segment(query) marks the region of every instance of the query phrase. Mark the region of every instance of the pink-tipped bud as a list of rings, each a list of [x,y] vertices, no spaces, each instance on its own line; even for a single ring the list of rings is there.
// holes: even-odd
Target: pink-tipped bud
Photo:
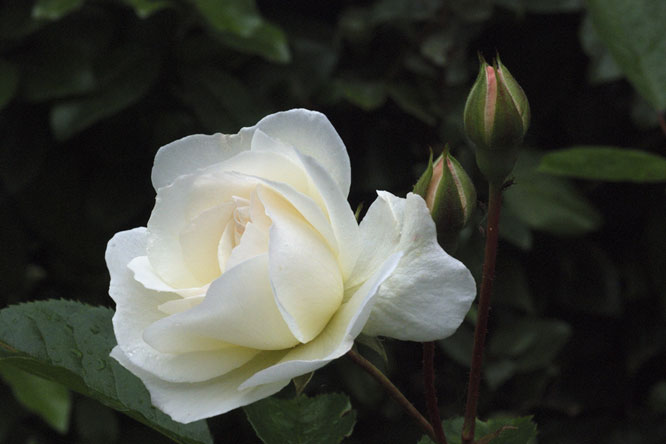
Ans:
[[[511,171],[517,157],[517,151],[529,126],[530,110],[528,101],[521,87],[497,57],[491,67],[482,57],[479,74],[468,96],[464,112],[464,125],[466,135],[476,148],[477,162],[481,171],[490,182],[502,182]]]
[[[430,161],[427,169],[413,190],[424,198],[437,227],[438,239],[441,245],[450,252],[455,249],[459,233],[470,219],[476,206],[476,190],[465,170],[455,158],[450,154],[448,145],[442,155],[437,158],[434,164]]]

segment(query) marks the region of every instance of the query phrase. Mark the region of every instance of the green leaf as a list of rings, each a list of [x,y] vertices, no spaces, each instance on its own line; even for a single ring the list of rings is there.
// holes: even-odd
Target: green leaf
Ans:
[[[203,66],[194,66],[183,70],[182,75],[184,79],[183,89],[179,94],[182,100],[187,103],[204,126],[210,131],[224,131],[229,132],[236,131],[238,127],[248,126],[261,117],[250,91],[240,79],[220,69]]]
[[[388,357],[385,348],[381,339],[375,336],[366,335],[362,333],[356,339],[357,343],[369,348],[382,358],[385,365],[389,364],[388,363]]]
[[[227,46],[241,52],[249,54],[258,55],[270,61],[280,63],[288,63],[291,59],[291,55],[287,41],[286,35],[282,29],[272,24],[263,21],[254,31],[251,35],[243,36],[228,32],[217,33],[215,36],[218,40]]]
[[[168,0],[121,0],[126,4],[130,6],[134,9],[137,16],[143,19],[147,18],[156,12],[162,9],[170,7],[172,4],[172,2]]]
[[[104,307],[94,307],[71,301],[50,300],[10,306],[0,311],[0,362],[7,363],[26,371],[61,384],[84,395],[91,397],[153,428],[179,443],[188,444],[213,443],[204,420],[184,425],[174,421],[151,405],[149,394],[139,379],[133,375],[108,355],[116,343],[111,322],[113,311]]]
[[[86,129],[97,122],[113,115],[135,103],[146,94],[157,79],[161,64],[157,54],[152,54],[145,48],[134,47],[130,49],[119,50],[108,57],[106,71],[101,74],[102,79],[99,83],[99,89],[84,97],[68,99],[58,103],[51,108],[50,121],[51,127],[57,139],[63,141]]]
[[[488,352],[494,356],[509,357],[515,362],[517,372],[526,372],[549,366],[562,348],[568,341],[572,333],[571,327],[564,321],[533,318],[525,318],[513,322],[503,328],[499,327],[491,337],[488,346]]]
[[[514,169],[515,184],[506,190],[504,194],[504,200],[507,208],[532,229],[560,236],[579,236],[598,229],[603,221],[600,214],[576,189],[572,184],[565,179],[544,174],[536,170],[542,156],[536,152],[522,151]]]
[[[500,216],[499,234],[503,239],[520,248],[527,251],[531,250],[533,242],[533,236],[531,231],[525,222],[520,219],[511,209],[509,206],[502,209]]]
[[[0,111],[9,103],[16,93],[19,80],[19,74],[18,69],[14,64],[1,59],[0,60]]]
[[[0,361],[0,376],[11,388],[16,399],[28,410],[40,416],[55,430],[64,435],[68,431],[72,404],[72,400],[70,392],[60,384],[42,378],[21,370],[6,362]]]
[[[607,146],[579,146],[548,153],[544,155],[539,166],[538,171],[557,175],[583,179],[616,182],[666,182],[666,157],[660,156],[639,150]]]
[[[426,103],[427,99],[424,96],[423,92],[414,87],[404,83],[389,85],[388,92],[390,97],[402,110],[429,125],[434,126],[436,122],[435,116],[431,111]]]
[[[304,395],[291,399],[284,399],[268,398],[243,408],[258,437],[266,444],[335,444],[340,442],[351,434],[356,420],[356,413],[352,408],[347,395],[333,393],[310,398]]]
[[[583,49],[590,59],[590,62],[587,71],[588,80],[593,84],[597,84],[619,80],[623,77],[623,73],[620,67],[618,66],[608,48],[599,37],[598,33],[594,27],[589,15],[586,15],[581,26],[579,34],[579,38]],[[655,112],[650,108],[653,116]]]
[[[504,7],[515,11],[522,14],[526,12],[547,14],[560,13],[575,12],[583,8],[583,0],[494,0],[495,3]]]
[[[651,0],[587,0],[588,11],[601,39],[605,42],[614,58],[636,90],[658,110],[666,110],[666,64],[666,34],[663,27],[666,22],[666,2]]]
[[[73,11],[80,8],[84,4],[84,0],[37,0],[32,9],[32,17],[35,19],[43,19],[55,21],[58,20]]]
[[[215,0],[191,0],[199,11],[204,19],[217,31],[228,32],[244,37],[248,37],[254,34],[263,21],[257,10],[254,0],[227,0],[223,1]]]
[[[383,105],[386,100],[386,88],[382,81],[368,81],[356,79],[340,79],[337,83],[341,89],[344,97],[351,103],[366,111],[375,109]]]
[[[533,442],[537,435],[537,430],[536,425],[532,420],[531,416],[526,417],[510,418],[495,418],[491,419],[486,422],[477,419],[475,426],[475,442],[484,444],[488,443],[497,444],[527,444]],[[458,416],[457,418],[447,419],[442,422],[442,425],[449,444],[461,444],[461,433],[464,419]],[[433,442],[428,436],[424,436],[417,444],[433,444]]]

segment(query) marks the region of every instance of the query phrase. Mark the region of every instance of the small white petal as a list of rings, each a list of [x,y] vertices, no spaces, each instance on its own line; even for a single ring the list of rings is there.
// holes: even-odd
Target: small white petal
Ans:
[[[245,225],[245,229],[239,244],[233,249],[226,265],[228,269],[233,267],[244,261],[254,257],[268,252],[268,233],[251,222]]]
[[[154,347],[161,350],[171,350],[176,343],[179,351],[186,344],[193,346],[204,338],[221,341],[245,347],[263,350],[276,350],[288,348],[298,344],[298,340],[293,336],[284,321],[275,303],[268,275],[268,257],[264,254],[247,260],[228,270],[211,284],[203,302],[190,310],[162,319],[148,327],[144,335],[149,338]]]
[[[336,259],[320,234],[316,232],[288,202],[269,189],[258,189],[258,194],[265,208],[266,213],[273,221],[269,237],[269,270],[271,282],[279,309],[295,337],[302,342],[308,342],[318,335],[339,307],[343,297],[344,290],[342,277]]]
[[[238,386],[249,376],[261,369],[271,365],[279,359],[280,354],[262,353],[246,364],[222,376],[200,382],[187,384],[179,383],[174,383],[160,379],[135,366],[117,346],[111,354],[119,363],[140,378],[150,393],[152,403],[176,421],[183,423],[187,423],[225,413],[236,408],[252,403],[276,393],[289,383],[289,379],[241,390]]]
[[[348,195],[351,181],[351,171],[349,157],[343,142],[326,116],[318,112],[301,109],[295,109],[274,114],[264,117],[255,127],[265,133],[272,138],[277,139],[286,145],[293,146],[301,153],[315,159],[333,178],[344,198]]]
[[[447,254],[437,243],[434,223],[422,198],[410,193],[405,200],[386,192],[378,192],[379,198],[372,206],[382,214],[374,214],[371,223],[361,224],[365,255],[385,239],[386,227],[382,227],[381,223],[398,223],[401,235],[398,242],[394,244],[395,251],[402,251],[404,255],[398,266],[392,274],[381,286],[377,296],[376,304],[364,329],[365,333],[421,342],[439,339],[449,336],[459,327],[476,294],[476,285],[470,272],[461,262]],[[361,263],[373,261],[362,258]]]

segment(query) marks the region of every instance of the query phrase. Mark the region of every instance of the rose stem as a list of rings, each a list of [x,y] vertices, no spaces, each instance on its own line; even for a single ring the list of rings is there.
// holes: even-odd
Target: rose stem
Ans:
[[[376,367],[369,361],[352,349],[346,354],[353,362],[359,366],[374,378],[388,393],[419,425],[436,443],[437,441],[433,428],[427,420],[387,377]]]
[[[434,360],[435,342],[425,342],[423,345],[423,375],[426,399],[428,412],[430,419],[436,438],[437,444],[447,444],[445,434],[442,428],[440,415],[434,381],[435,376],[434,371]]]
[[[664,112],[657,112],[657,116],[659,124],[664,135],[666,135],[666,118],[664,117],[666,113]]]
[[[479,296],[477,322],[475,327],[473,353],[469,378],[467,399],[462,432],[462,444],[469,444],[473,443],[483,357],[493,282],[495,270],[498,236],[498,230],[502,196],[502,184],[491,184],[489,188],[489,202],[484,261],[483,267],[481,288]]]

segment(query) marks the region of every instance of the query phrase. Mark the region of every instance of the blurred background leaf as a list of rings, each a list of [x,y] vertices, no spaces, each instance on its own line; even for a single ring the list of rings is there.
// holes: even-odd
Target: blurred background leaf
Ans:
[[[666,82],[666,36],[662,30],[666,21],[666,3],[661,1],[643,0],[588,0],[588,9],[593,22],[601,38],[607,46],[628,79],[641,94],[648,101],[659,111],[666,109],[666,91],[663,86]]]
[[[548,153],[542,159],[538,169],[539,171],[556,175],[583,179],[613,182],[666,182],[666,157],[655,155],[644,151],[626,148],[612,147],[573,147]]]

